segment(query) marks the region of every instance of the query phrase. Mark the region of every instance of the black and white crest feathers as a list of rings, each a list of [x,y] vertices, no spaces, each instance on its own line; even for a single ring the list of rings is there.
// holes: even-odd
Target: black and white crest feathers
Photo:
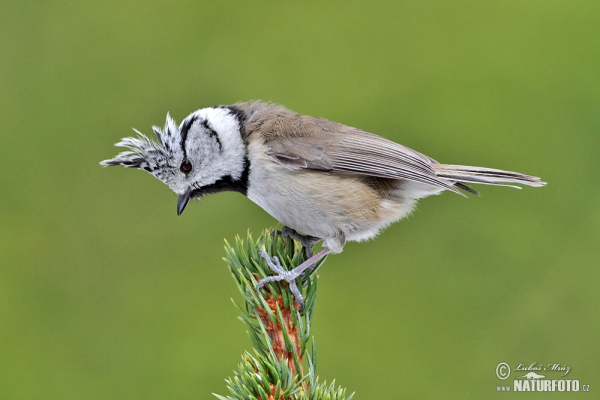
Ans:
[[[179,130],[175,122],[168,113],[164,128],[162,129],[156,126],[152,127],[157,139],[153,140],[135,129],[132,129],[137,133],[138,137],[125,137],[114,146],[128,148],[130,150],[122,152],[112,159],[101,161],[101,166],[114,166],[119,165],[129,168],[137,168],[142,169],[154,174],[165,167],[170,166],[169,162],[173,157],[173,150],[178,146],[177,139],[179,136]]]

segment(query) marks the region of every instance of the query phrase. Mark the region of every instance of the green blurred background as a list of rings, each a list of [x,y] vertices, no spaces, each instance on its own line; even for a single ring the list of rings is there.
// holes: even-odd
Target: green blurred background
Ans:
[[[243,196],[229,192],[194,202],[180,219],[176,215],[176,196],[149,174],[120,168],[102,169],[97,162],[117,154],[113,144],[135,127],[148,134],[169,112],[179,121],[197,108],[257,98],[281,103],[301,113],[324,117],[383,135],[445,162],[511,169],[540,176],[550,184],[542,189],[479,187],[482,197],[465,199],[449,193],[422,201],[415,214],[368,243],[351,243],[320,270],[319,295],[314,324],[321,379],[335,380],[362,399],[422,398],[469,399],[514,397],[495,390],[502,383],[494,373],[498,363],[559,363],[571,366],[569,377],[600,391],[599,296],[600,188],[598,181],[600,138],[600,3],[596,1],[333,1],[185,1],[108,1],[98,2],[62,1],[2,1],[0,16],[0,156],[0,399],[202,399],[227,392],[224,383],[251,344],[230,300],[240,298],[223,260],[223,240],[276,225],[276,221]],[[579,397],[573,394],[555,394],[554,398]],[[528,393],[527,399],[547,397]]]

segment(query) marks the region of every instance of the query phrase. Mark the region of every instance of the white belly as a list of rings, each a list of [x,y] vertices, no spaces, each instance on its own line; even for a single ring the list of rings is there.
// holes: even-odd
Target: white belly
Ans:
[[[359,177],[330,174],[325,172],[290,169],[274,162],[264,160],[260,163],[252,163],[247,196],[271,215],[285,225],[305,234],[324,239],[325,245],[333,252],[342,252],[344,240],[353,241],[365,240],[373,237],[384,227],[408,214],[414,205],[415,200],[398,197],[384,199]]]

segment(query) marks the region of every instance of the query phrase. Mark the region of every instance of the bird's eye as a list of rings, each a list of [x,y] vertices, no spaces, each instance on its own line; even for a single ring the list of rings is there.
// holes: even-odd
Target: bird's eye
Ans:
[[[180,167],[180,171],[186,174],[188,174],[192,169],[192,165],[188,160],[184,160],[181,165]]]

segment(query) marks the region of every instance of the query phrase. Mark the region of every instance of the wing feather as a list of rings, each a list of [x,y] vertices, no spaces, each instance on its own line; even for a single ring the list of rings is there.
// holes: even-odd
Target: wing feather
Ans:
[[[393,179],[404,179],[436,186],[461,194],[452,182],[437,176],[432,164],[438,164],[435,160],[406,147],[379,136],[330,121],[311,117],[301,116],[301,118],[310,118],[318,121],[299,125],[297,120],[289,127],[292,132],[303,132],[303,134],[286,135],[286,122],[280,120],[277,126],[279,132],[271,132],[265,143],[270,149],[270,155],[283,165],[292,168],[300,168],[325,171],[341,174],[354,174]]]
[[[488,168],[440,164],[428,156],[379,136],[325,119],[298,114],[284,107],[262,102],[253,101],[244,103],[238,103],[234,106],[244,111],[247,118],[244,133],[245,140],[252,141],[251,136],[267,147],[267,154],[286,168],[325,171],[336,174],[352,174],[394,179],[404,179],[440,187],[464,195],[459,189],[476,194],[478,193],[461,182],[500,185],[506,183],[515,183],[533,186],[541,186],[546,185],[538,177],[512,172]]]

